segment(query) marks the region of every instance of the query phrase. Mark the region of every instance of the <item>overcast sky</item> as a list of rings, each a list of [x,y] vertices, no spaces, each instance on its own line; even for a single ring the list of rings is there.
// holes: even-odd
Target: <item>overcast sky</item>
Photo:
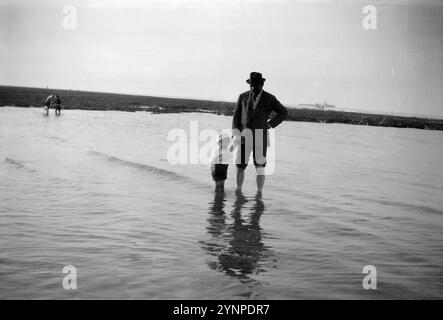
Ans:
[[[283,104],[292,105],[307,103],[327,102],[340,108],[443,116],[443,1],[435,0],[367,1],[193,1],[47,1],[0,0],[0,84],[73,89],[235,101],[239,93],[248,89],[245,80],[251,71],[259,71],[267,78],[265,89],[276,95]],[[377,30],[364,30],[362,7],[369,3],[376,6],[378,18]],[[63,29],[63,6],[73,4],[77,10],[77,30]]]

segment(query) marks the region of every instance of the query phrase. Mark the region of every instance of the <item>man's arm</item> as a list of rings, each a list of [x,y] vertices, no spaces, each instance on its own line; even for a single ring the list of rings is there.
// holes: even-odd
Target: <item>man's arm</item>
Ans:
[[[241,114],[242,110],[241,101],[241,95],[240,95],[237,102],[237,105],[234,112],[232,124],[232,129],[235,129],[240,130],[241,124]]]
[[[276,127],[283,121],[287,118],[288,112],[286,108],[274,97],[274,102],[271,109],[277,113],[268,123],[268,128],[274,128]]]

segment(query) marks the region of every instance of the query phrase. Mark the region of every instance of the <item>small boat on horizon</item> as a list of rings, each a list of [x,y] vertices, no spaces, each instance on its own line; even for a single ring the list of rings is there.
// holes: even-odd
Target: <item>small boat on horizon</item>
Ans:
[[[330,108],[335,108],[335,105],[329,104],[325,102],[324,103],[306,104],[299,104],[299,106],[303,106],[314,107],[323,110]]]

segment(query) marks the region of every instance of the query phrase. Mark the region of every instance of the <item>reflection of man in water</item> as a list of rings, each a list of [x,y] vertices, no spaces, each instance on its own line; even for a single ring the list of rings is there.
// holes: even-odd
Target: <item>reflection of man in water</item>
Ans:
[[[226,223],[225,208],[225,194],[216,193],[210,208],[207,231],[219,243],[206,243],[204,248],[208,251],[209,254],[217,257],[217,261],[213,261],[209,263],[209,267],[213,269],[244,280],[249,279],[248,274],[257,273],[264,270],[258,268],[259,263],[265,258],[268,250],[262,242],[262,234],[259,222],[265,208],[261,198],[256,197],[247,223],[240,213],[248,201],[241,193],[236,193],[236,197],[231,215],[233,221],[230,225]]]

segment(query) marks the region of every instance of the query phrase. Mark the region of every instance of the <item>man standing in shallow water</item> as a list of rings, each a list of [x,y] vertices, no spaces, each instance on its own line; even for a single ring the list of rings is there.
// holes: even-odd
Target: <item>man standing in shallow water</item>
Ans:
[[[274,128],[286,119],[288,113],[285,107],[271,94],[263,90],[263,86],[266,79],[262,77],[262,74],[257,72],[251,72],[250,78],[245,81],[250,85],[250,90],[240,94],[234,114],[232,124],[234,144],[236,146],[235,159],[237,170],[236,180],[237,184],[237,191],[241,191],[244,179],[244,171],[248,163],[251,152],[253,153],[254,164],[256,169],[257,194],[261,195],[265,180],[266,153],[268,145],[268,129]],[[276,112],[276,115],[270,119],[271,111]]]

